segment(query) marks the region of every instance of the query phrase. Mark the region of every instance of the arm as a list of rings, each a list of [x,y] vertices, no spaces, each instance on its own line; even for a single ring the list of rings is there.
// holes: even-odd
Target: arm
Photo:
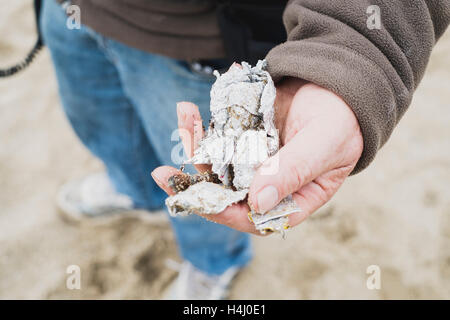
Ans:
[[[422,78],[432,49],[437,40],[444,32],[450,21],[450,0],[379,0],[375,1],[363,0],[295,0],[288,3],[283,17],[288,35],[288,41],[272,49],[268,56],[269,70],[275,81],[279,81],[284,77],[294,77],[307,80],[323,87],[337,94],[349,105],[357,117],[364,140],[364,150],[353,172],[358,172],[365,168],[374,158],[376,153],[387,140],[398,122],[410,104],[414,91]],[[368,16],[367,8],[374,3],[380,7],[381,29],[369,29],[367,25]]]
[[[450,1],[396,0],[376,0],[381,10],[382,25],[380,30],[368,28],[366,9],[375,1],[361,0],[296,0],[289,2],[284,14],[284,20],[288,33],[288,41],[272,49],[268,55],[269,71],[277,84],[276,113],[276,125],[279,130],[282,147],[274,157],[269,158],[266,162],[277,161],[279,170],[273,175],[266,175],[258,170],[250,186],[249,201],[258,212],[266,212],[291,193],[303,212],[289,216],[289,225],[294,226],[300,223],[332,197],[350,173],[359,172],[371,162],[379,149],[386,141],[397,123],[411,102],[412,95],[424,73],[433,45],[446,29],[450,19]],[[217,215],[211,215],[206,218],[241,231],[257,233],[247,218],[248,206],[244,204],[236,204]],[[181,104],[178,111],[185,115],[179,115],[180,127],[194,135],[193,119],[201,119],[197,108],[189,104]],[[167,179],[174,169],[162,168],[155,169],[153,176],[160,186],[169,193]]]

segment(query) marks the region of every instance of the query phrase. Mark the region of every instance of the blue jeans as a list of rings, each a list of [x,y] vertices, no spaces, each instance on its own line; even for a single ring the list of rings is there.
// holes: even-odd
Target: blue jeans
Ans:
[[[87,148],[105,164],[109,177],[119,192],[129,195],[137,207],[151,210],[163,207],[166,195],[155,183],[149,173],[160,164],[172,165],[171,154],[173,147],[180,145],[180,141],[171,141],[171,133],[177,128],[176,101],[190,101],[197,104],[204,120],[209,120],[209,92],[215,77],[193,73],[185,62],[141,51],[100,35],[86,26],[71,30],[66,27],[66,15],[62,7],[53,0],[45,0],[40,23],[45,42],[50,50],[59,86],[59,91],[65,112],[75,132]],[[212,274],[219,274],[232,266],[243,266],[251,260],[250,236],[224,226],[212,223],[194,215],[184,218],[171,218],[181,256],[203,271]]]

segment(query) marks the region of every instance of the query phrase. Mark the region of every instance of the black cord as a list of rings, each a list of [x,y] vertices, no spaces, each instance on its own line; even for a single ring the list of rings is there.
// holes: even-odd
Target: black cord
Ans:
[[[17,64],[11,67],[4,69],[0,69],[0,78],[3,77],[7,77],[13,75],[27,67],[34,59],[41,49],[42,49],[43,45],[41,39],[38,39],[38,40],[32,49],[28,54],[24,60]]]
[[[38,35],[38,38],[34,46],[23,61],[11,67],[4,69],[0,69],[0,78],[7,77],[15,74],[27,67],[34,60],[36,56],[43,47],[43,39],[40,31],[39,22],[40,11],[41,11],[42,0],[34,0],[34,10],[36,23],[36,27]]]

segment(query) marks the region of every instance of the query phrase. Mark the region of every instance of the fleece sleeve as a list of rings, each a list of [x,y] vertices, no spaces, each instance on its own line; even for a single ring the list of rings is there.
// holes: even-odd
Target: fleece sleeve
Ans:
[[[269,71],[276,82],[285,77],[298,77],[317,84],[334,92],[344,99],[354,112],[359,122],[364,140],[364,151],[353,173],[357,173],[369,165],[378,151],[387,140],[398,122],[410,104],[414,91],[423,76],[433,47],[438,39],[444,32],[450,22],[450,0],[290,0],[284,12],[283,19],[287,32],[287,41],[273,48],[267,56]]]

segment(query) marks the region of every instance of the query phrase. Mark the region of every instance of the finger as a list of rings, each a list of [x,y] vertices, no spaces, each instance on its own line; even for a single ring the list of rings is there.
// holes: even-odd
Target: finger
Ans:
[[[242,65],[236,62],[232,62],[234,63],[230,66],[231,69],[232,66],[236,66],[240,68],[241,70],[243,68]]]
[[[181,171],[175,168],[168,166],[161,166],[152,171],[151,175],[160,188],[164,190],[168,195],[173,195],[176,193],[169,187],[168,180],[169,178],[176,174],[178,174],[182,173]]]
[[[195,104],[188,102],[178,102],[177,105],[178,127],[180,129],[183,145],[188,157],[193,157],[194,151],[198,146],[198,142],[202,139],[203,135],[202,120],[198,108]],[[188,133],[187,135],[183,133]]]
[[[330,200],[340,187],[348,175],[349,175],[353,167],[349,166],[350,167],[345,167],[334,169],[324,174],[300,188],[297,192],[293,193],[293,198],[302,210],[302,212],[296,213],[289,216],[289,226],[295,226],[301,223],[322,206]]]
[[[198,108],[195,104],[188,102],[178,102],[177,106],[178,126],[184,149],[190,159],[194,154],[194,150],[197,148],[200,141],[204,137],[204,132],[202,123],[202,119]],[[200,164],[196,164],[195,167],[199,172],[203,172],[210,169],[209,165]]]
[[[249,220],[248,215],[250,210],[249,206],[245,203],[238,203],[226,208],[225,210],[218,214],[205,214],[199,215],[210,221],[221,224],[225,225],[231,228],[242,232],[251,233],[257,235],[262,235],[255,227],[253,223]]]
[[[257,235],[261,235],[259,231],[257,231],[253,223],[250,222],[248,215],[250,209],[246,203],[238,203],[227,208],[222,212],[218,214],[199,214],[203,217],[210,221],[224,225],[242,232],[252,233]],[[168,186],[168,179],[175,174],[181,173],[181,171],[169,166],[162,166],[155,169],[151,174],[153,178],[160,188],[161,188],[169,195],[175,195],[174,191]]]
[[[323,173],[332,170],[337,152],[334,140],[324,133],[324,129],[320,126],[313,124],[304,128],[300,131],[284,146],[272,157],[266,160],[263,164],[257,171],[251,183],[249,196],[250,202],[258,213],[264,213],[271,209],[287,196],[297,191],[303,186],[307,184]]]

